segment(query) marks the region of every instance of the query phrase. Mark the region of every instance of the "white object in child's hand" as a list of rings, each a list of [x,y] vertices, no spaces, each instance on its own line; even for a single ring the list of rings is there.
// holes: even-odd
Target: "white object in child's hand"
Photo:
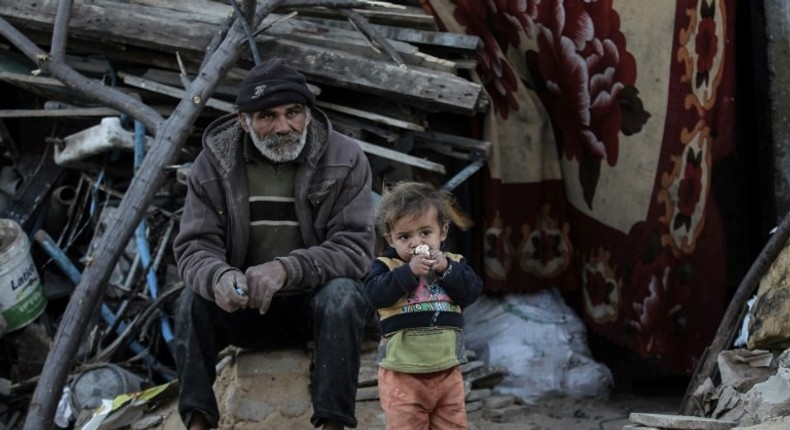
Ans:
[[[429,255],[430,253],[430,249],[428,245],[423,244],[418,246],[417,246],[414,251],[415,255]]]

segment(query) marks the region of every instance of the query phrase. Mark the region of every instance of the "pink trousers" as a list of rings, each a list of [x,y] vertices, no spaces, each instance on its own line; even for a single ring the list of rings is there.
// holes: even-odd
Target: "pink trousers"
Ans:
[[[456,430],[468,428],[466,415],[464,386],[460,368],[457,366],[444,371],[424,374],[415,374],[403,373],[381,368],[378,371],[378,387],[381,405],[386,417],[386,430]]]

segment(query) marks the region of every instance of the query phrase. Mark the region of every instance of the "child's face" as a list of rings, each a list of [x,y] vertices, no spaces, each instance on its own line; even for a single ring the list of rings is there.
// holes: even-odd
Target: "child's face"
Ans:
[[[406,216],[399,219],[392,223],[390,231],[385,237],[388,243],[394,248],[401,259],[406,262],[410,261],[417,246],[424,244],[433,250],[439,250],[442,241],[446,239],[449,227],[448,224],[440,225],[438,221],[438,212],[435,207],[431,207],[430,209],[421,214],[414,216]]]

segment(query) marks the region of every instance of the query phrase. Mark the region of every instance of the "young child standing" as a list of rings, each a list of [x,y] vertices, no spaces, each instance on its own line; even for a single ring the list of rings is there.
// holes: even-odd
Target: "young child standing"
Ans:
[[[441,245],[447,236],[451,219],[449,213],[450,192],[419,182],[401,182],[383,191],[375,221],[377,230],[389,245],[373,264],[365,280],[365,292],[373,306],[378,309],[381,337],[377,359],[380,403],[385,414],[387,429],[415,429],[420,430],[467,429],[464,385],[459,365],[466,362],[463,332],[462,309],[475,301],[481,293],[482,281],[461,255],[441,251]]]

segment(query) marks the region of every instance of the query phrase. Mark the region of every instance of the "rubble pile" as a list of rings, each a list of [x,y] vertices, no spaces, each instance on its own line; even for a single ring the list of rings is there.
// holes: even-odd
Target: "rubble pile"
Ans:
[[[731,429],[774,430],[790,428],[790,340],[787,314],[790,304],[788,300],[790,288],[790,248],[787,243],[778,243],[776,258],[771,260],[757,281],[756,292],[748,301],[737,326],[724,327],[732,340],[730,347],[719,352],[715,355],[716,373],[701,380],[701,384],[689,386],[688,397],[697,416],[677,415],[646,416],[637,414],[631,417],[632,429]]]

